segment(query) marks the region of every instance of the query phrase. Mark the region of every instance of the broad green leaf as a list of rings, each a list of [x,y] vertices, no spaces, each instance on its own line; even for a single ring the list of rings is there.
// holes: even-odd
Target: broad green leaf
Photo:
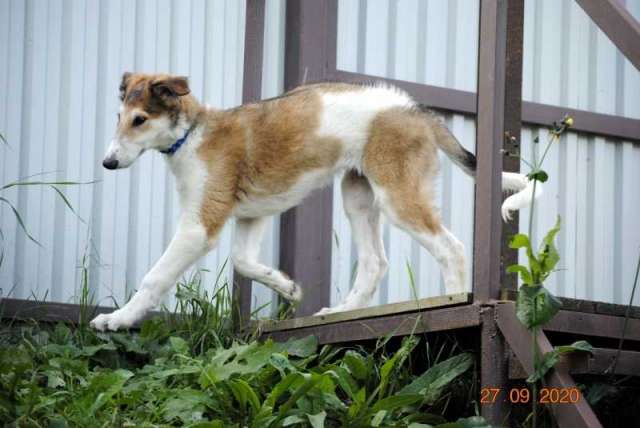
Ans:
[[[562,355],[575,352],[593,352],[593,348],[587,341],[581,340],[583,341],[577,341],[570,345],[564,345],[555,347],[552,351],[545,353],[543,357],[536,368],[535,372],[527,378],[527,382],[532,383],[536,382],[544,377],[548,371],[556,365]]]
[[[371,426],[374,427],[379,427],[388,412],[385,410],[379,410],[374,416],[371,421]]]
[[[362,355],[357,352],[352,350],[348,350],[345,354],[343,360],[344,365],[348,368],[351,374],[355,379],[362,380],[366,380],[369,374],[368,366],[366,360]]]
[[[528,329],[547,323],[561,309],[561,302],[543,286],[529,285],[522,285],[519,290],[516,303],[516,314],[518,318],[522,323]]]
[[[400,390],[398,394],[408,395],[419,394],[424,394],[425,402],[431,405],[438,399],[448,384],[471,367],[474,360],[471,354],[465,353],[450,358],[433,366],[411,383]]]
[[[553,350],[544,354],[542,358],[539,362],[533,374],[532,374],[525,380],[529,383],[534,383],[541,379],[545,376],[548,371],[556,365],[560,358],[560,354],[557,350]]]
[[[324,375],[320,375],[315,373],[301,373],[300,375],[304,381],[292,394],[291,396],[278,410],[279,415],[283,416],[291,409],[298,399],[308,392],[311,389],[319,382],[321,381]]]
[[[522,233],[518,233],[512,237],[509,247],[513,249],[528,248],[530,248],[530,244],[529,237],[525,234]]]
[[[554,269],[560,259],[560,257],[554,242],[556,236],[560,230],[561,225],[559,215],[554,226],[550,231],[548,231],[541,244],[541,247],[537,258],[540,264],[542,273],[541,281],[543,281]]]
[[[320,412],[312,415],[313,414],[307,414],[307,417],[312,427],[313,428],[324,428],[325,424],[325,421],[327,414],[324,410]]]
[[[528,285],[532,285],[533,283],[532,275],[531,274],[526,266],[520,265],[514,264],[516,265],[511,265],[507,268],[507,272],[512,273],[518,273],[523,283]]]
[[[283,427],[292,426],[290,425],[306,423],[306,421],[302,416],[298,415],[290,415],[283,419],[282,424]]]
[[[565,354],[575,352],[586,352],[593,353],[593,348],[591,344],[583,340],[579,340],[581,341],[577,341],[570,345],[565,345],[557,346],[556,348],[561,354]]]
[[[185,355],[189,353],[189,346],[186,341],[182,338],[180,337],[173,336],[169,338],[169,342],[172,350],[176,353]]]
[[[318,345],[318,341],[317,337],[311,335],[301,339],[291,339],[281,345],[282,349],[286,350],[287,354],[291,356],[295,356],[303,358],[308,357],[316,353]]]
[[[91,380],[88,393],[84,398],[88,402],[92,403],[87,412],[92,415],[101,408],[115,395],[121,390],[127,380],[133,376],[133,373],[126,370],[120,369],[110,372],[100,373]]]
[[[202,421],[196,422],[187,426],[187,428],[225,428],[225,426],[223,422],[219,420],[214,420],[212,421]]]
[[[181,389],[183,390],[172,391],[171,396],[160,408],[163,418],[167,422],[172,422],[178,420],[184,424],[204,419],[203,415],[208,406],[212,404],[211,398],[205,392],[192,389]]]
[[[393,395],[382,399],[378,401],[372,406],[371,411],[374,412],[378,412],[384,410],[391,412],[403,407],[418,403],[422,401],[424,397],[422,394],[403,394],[401,395]]]
[[[548,175],[544,170],[538,169],[527,174],[527,176],[530,180],[534,180],[538,181],[542,183],[546,182],[548,179]]]
[[[437,425],[437,428],[491,428],[491,425],[486,422],[483,417],[477,416],[472,417],[459,419],[455,422],[448,423]]]
[[[333,377],[342,390],[346,393],[348,397],[352,400],[354,399],[354,391],[357,386],[356,382],[352,378],[346,368],[334,366],[331,370],[328,370],[323,373]]]

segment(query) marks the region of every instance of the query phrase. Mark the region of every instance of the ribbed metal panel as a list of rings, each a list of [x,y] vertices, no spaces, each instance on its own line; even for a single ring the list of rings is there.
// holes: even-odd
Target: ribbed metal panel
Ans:
[[[560,271],[549,280],[548,286],[559,295],[619,303],[628,302],[636,259],[640,248],[640,194],[636,188],[640,180],[640,147],[629,142],[616,142],[571,133],[551,148],[544,166],[550,175],[533,228],[535,241],[552,225],[557,214],[564,220],[559,240],[561,255]],[[345,70],[471,91],[475,91],[477,66],[478,20],[478,1],[343,0],[339,2],[338,37],[338,68]],[[573,1],[526,0],[523,97],[528,100],[632,117],[640,117],[640,75]],[[413,273],[418,298],[442,293],[444,289],[436,264],[430,256],[404,233],[387,225],[383,234],[391,268],[372,304],[401,301],[412,298],[408,265]],[[469,273],[473,238],[473,182],[442,156],[442,170],[437,199],[444,223],[466,245]],[[342,212],[339,180],[335,181],[334,194],[333,303],[338,301],[350,290],[356,259],[347,219]],[[473,120],[459,115],[450,115],[445,120],[459,140],[473,151],[475,146],[475,125]],[[536,134],[546,134],[538,129],[525,128],[522,136],[524,157],[530,161],[538,150],[531,142]],[[640,0],[627,0],[627,8],[640,17]],[[521,214],[521,231],[528,228],[528,211]]]
[[[2,148],[1,173],[2,184],[44,172],[33,179],[91,181],[97,183],[65,188],[65,192],[83,222],[66,208],[49,188],[9,189],[1,195],[15,202],[29,230],[42,244],[41,248],[31,242],[18,230],[12,212],[3,208],[0,214],[5,240],[5,259],[0,271],[2,295],[47,297],[56,301],[72,301],[77,294],[83,257],[90,270],[90,286],[101,304],[121,303],[138,285],[143,275],[161,254],[172,236],[178,211],[173,179],[159,154],[146,154],[129,170],[112,173],[102,170],[101,160],[115,125],[118,106],[117,92],[121,73],[126,70],[170,72],[189,76],[192,92],[204,102],[216,107],[230,107],[240,104],[241,97],[245,2],[232,0],[42,1],[0,0],[0,130],[11,146]],[[278,30],[281,26],[282,0],[268,3],[268,14],[264,88],[266,95],[275,95],[281,88],[281,67],[278,63]],[[205,276],[205,284],[211,288],[216,273],[229,256],[233,225],[227,225],[221,234],[219,247],[196,266],[213,271]],[[277,247],[271,230],[265,242],[263,256],[270,263],[277,263]]]
[[[91,285],[101,303],[122,302],[165,248],[173,232],[178,208],[172,180],[159,154],[146,154],[131,170],[105,174],[99,164],[115,124],[118,81],[123,70],[164,71],[189,75],[193,92],[210,105],[226,108],[240,103],[245,2],[190,0],[37,1],[0,0],[0,130],[11,145],[2,149],[2,183],[46,171],[44,178],[99,182],[65,190],[84,223],[66,209],[50,189],[10,189],[2,194],[16,203],[33,235],[43,244],[41,249],[26,239],[18,229],[10,211],[2,209],[0,218],[5,238],[5,260],[0,269],[1,293],[21,297],[35,296],[68,302],[76,295],[83,256],[91,271]],[[534,236],[549,228],[558,213],[564,221],[560,239],[563,269],[548,284],[559,295],[616,302],[627,301],[640,240],[640,194],[635,187],[640,180],[640,146],[571,134],[550,150],[546,165],[551,177],[534,224]],[[472,91],[476,86],[478,1],[402,0],[339,1],[338,68]],[[526,1],[525,23],[524,99],[640,118],[640,76],[572,1]],[[435,261],[404,233],[385,225],[384,236],[391,267],[373,304],[412,299],[408,266],[412,267],[418,297],[441,294],[444,290]],[[444,223],[466,244],[469,273],[473,238],[473,182],[443,157],[437,197]],[[282,90],[284,31],[284,0],[268,0],[266,10],[263,96],[274,96]],[[333,304],[349,291],[356,258],[348,224],[342,209],[339,179],[334,187]],[[221,234],[219,247],[197,266],[213,270],[204,281],[208,286],[229,255],[233,229],[229,224]],[[467,116],[449,115],[444,118],[457,137],[472,151],[475,144],[475,122]],[[275,218],[263,245],[262,260],[277,266],[279,222]],[[254,283],[254,309],[272,300],[273,292]],[[539,129],[524,129],[523,153],[528,160],[537,149],[530,143]],[[627,8],[640,17],[640,0],[627,0]],[[521,215],[521,230],[527,229],[528,213]]]

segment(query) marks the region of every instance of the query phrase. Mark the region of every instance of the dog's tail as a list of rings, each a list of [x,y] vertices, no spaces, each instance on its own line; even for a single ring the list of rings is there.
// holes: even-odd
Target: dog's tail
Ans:
[[[542,186],[540,182],[535,185],[523,174],[507,172],[502,172],[502,187],[503,191],[515,192],[508,197],[502,204],[502,215],[504,220],[507,221],[511,219],[511,212],[515,211],[530,205],[535,186],[535,198],[538,198],[542,193]],[[435,141],[438,147],[445,152],[449,158],[471,177],[475,177],[476,167],[476,159],[475,155],[466,150],[453,135],[443,124],[440,123],[434,127]]]

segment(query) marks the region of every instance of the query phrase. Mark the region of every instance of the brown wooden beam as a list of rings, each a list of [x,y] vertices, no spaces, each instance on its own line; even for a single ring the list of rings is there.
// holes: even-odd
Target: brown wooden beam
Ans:
[[[592,353],[581,352],[569,354],[561,357],[565,361],[570,374],[589,375],[609,375],[613,363],[617,356],[617,350],[602,348],[594,348]],[[616,375],[640,377],[640,352],[624,350],[620,352],[615,372]],[[508,371],[510,379],[524,379],[528,375],[514,354],[509,355],[509,369]]]
[[[560,310],[552,320],[543,327],[545,331],[568,333],[587,336],[614,338],[616,339],[621,338],[624,324],[624,317],[599,314]],[[625,340],[630,341],[640,341],[640,319],[630,318],[627,322],[627,327],[625,335]]]
[[[485,304],[500,297],[501,271],[501,247],[502,223],[500,209],[502,198],[501,182],[502,164],[502,149],[505,127],[505,93],[507,89],[506,72],[507,15],[507,0],[481,0],[480,10],[476,131],[476,155],[477,161],[476,174],[474,232],[474,252],[473,293],[477,303]],[[507,366],[503,339],[498,335],[492,308],[487,306],[482,318],[480,368],[480,380],[481,388],[506,388],[507,375],[506,370]],[[504,425],[508,418],[508,408],[501,399],[492,405],[481,407],[481,414],[491,425]]]
[[[531,347],[532,338],[531,334],[518,320],[515,313],[515,305],[512,301],[496,304],[498,326],[506,341],[528,375],[532,374],[534,370],[534,362]],[[551,404],[550,407],[559,426],[564,427],[581,427],[598,428],[602,426],[583,396],[576,404]],[[545,381],[550,387],[565,388],[575,388],[576,385],[569,373],[565,361],[560,361],[547,375]],[[543,332],[539,331],[536,337],[536,342],[540,355],[552,351],[553,347]]]
[[[524,7],[524,0],[509,0],[507,7],[507,30],[505,73],[504,130],[503,147],[505,151],[502,161],[504,171],[515,172],[520,172],[520,159],[515,156],[508,156],[509,153],[519,153],[520,147],[522,120],[522,78]],[[501,265],[500,273],[502,290],[517,290],[517,276],[506,272],[507,267],[518,262],[518,251],[508,247],[512,236],[519,232],[519,214],[515,212],[510,222],[502,224]]]
[[[500,260],[502,224],[500,207],[502,200],[501,178],[502,166],[502,144],[504,137],[504,118],[507,23],[507,0],[482,0],[480,8],[480,28],[478,62],[478,86],[476,132],[476,156],[477,160],[475,201],[473,294],[477,301],[486,302],[500,297]]]
[[[287,211],[281,217],[280,248],[280,267],[296,281],[302,284],[304,298],[297,308],[296,315],[304,316],[309,315],[330,304],[330,295],[333,189],[329,187],[315,192],[298,206]],[[329,50],[327,44],[329,36],[331,4],[326,0],[288,0],[286,6],[285,51],[285,74],[284,79],[285,89],[288,90],[306,82],[318,81],[326,78]]]
[[[618,0],[575,0],[579,5],[625,56],[639,71],[640,69],[640,24],[626,8],[622,1]]]
[[[83,321],[88,322],[99,314],[107,314],[113,312],[115,308],[111,307],[97,306],[90,305],[85,308],[77,304],[29,300],[24,299],[2,298],[0,301],[0,318],[6,320],[34,320],[40,322],[49,322],[53,323],[60,322],[72,324],[77,324],[82,321],[81,318],[83,314],[88,318]],[[134,329],[139,327],[144,320],[160,315],[161,313],[157,311],[151,311],[141,320],[135,323]]]
[[[262,99],[262,80],[265,4],[263,0],[247,0],[246,7],[244,53],[243,82],[242,103],[248,103]],[[233,311],[234,325],[240,329],[249,319],[251,313],[252,281],[244,277],[238,272],[234,270],[233,293]]]
[[[522,123],[534,126],[548,126],[554,121],[558,121],[568,114],[574,118],[574,125],[571,131],[601,136],[609,138],[627,140],[634,142],[640,142],[640,120],[625,117],[545,104],[522,101]],[[437,110],[442,110],[465,115],[476,115],[476,94],[471,92],[399,80],[340,70],[336,70],[328,74],[327,80],[349,82],[353,83],[384,82],[394,85],[410,93],[418,102]]]
[[[405,313],[397,315],[389,315],[372,318],[344,321],[328,324],[314,325],[306,327],[265,332],[262,337],[270,337],[277,341],[283,341],[292,338],[300,338],[315,334],[321,344],[340,343],[350,343],[355,341],[374,340],[387,335],[396,336],[402,336],[417,333],[433,332],[475,327],[480,326],[480,308],[474,304],[454,307]]]
[[[417,101],[435,109],[448,111],[456,113],[476,115],[476,97],[475,93],[471,92],[413,82],[393,79],[353,72],[338,70],[333,70],[328,76],[328,80],[353,83],[384,82],[402,89],[412,95]]]

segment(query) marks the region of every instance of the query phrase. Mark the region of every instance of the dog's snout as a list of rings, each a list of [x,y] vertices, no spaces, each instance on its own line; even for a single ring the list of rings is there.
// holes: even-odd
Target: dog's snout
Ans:
[[[116,169],[118,166],[118,160],[114,158],[105,158],[103,161],[103,167],[107,169],[112,170]]]

